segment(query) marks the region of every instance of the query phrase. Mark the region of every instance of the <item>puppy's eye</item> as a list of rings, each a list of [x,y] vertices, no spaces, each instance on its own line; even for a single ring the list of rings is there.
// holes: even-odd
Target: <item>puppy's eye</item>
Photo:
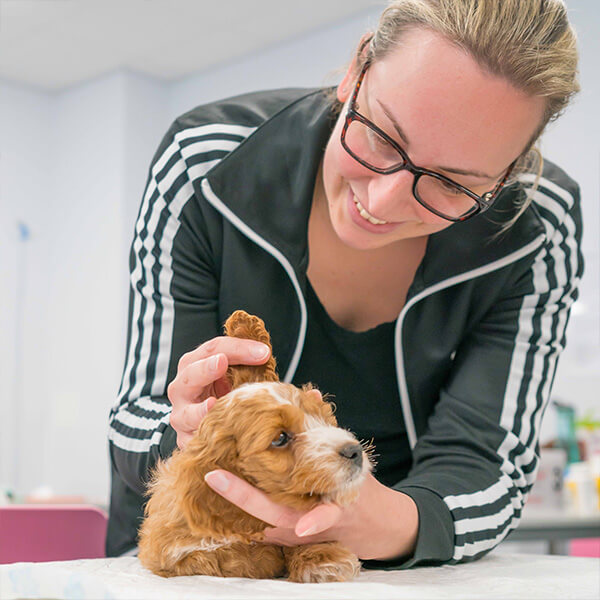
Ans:
[[[285,446],[291,441],[292,437],[291,435],[284,431],[282,431],[271,443],[272,448],[273,447],[283,447]]]

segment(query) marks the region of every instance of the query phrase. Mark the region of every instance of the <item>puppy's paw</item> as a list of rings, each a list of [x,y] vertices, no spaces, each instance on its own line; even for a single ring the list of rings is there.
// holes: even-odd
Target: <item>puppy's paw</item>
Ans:
[[[357,557],[345,547],[336,542],[328,542],[319,544],[299,546],[284,549],[289,581],[309,583],[349,581],[359,575],[360,569],[360,563]]]

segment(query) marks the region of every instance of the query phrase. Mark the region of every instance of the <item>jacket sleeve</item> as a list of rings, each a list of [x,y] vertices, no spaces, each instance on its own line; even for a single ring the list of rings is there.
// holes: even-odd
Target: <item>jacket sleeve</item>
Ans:
[[[415,553],[409,561],[376,566],[387,568],[407,567],[417,564],[453,563],[479,558],[496,546],[518,525],[524,505],[537,473],[539,457],[538,439],[541,420],[548,403],[558,357],[565,345],[565,330],[583,268],[583,261],[580,250],[581,220],[578,188],[574,183],[570,192],[543,178],[534,196],[535,207],[546,229],[546,240],[533,256],[513,266],[509,282],[498,300],[457,348],[451,374],[440,394],[439,401],[414,449],[414,463],[408,477],[393,487],[413,497],[419,509],[420,527]]]
[[[180,128],[175,124],[165,138],[153,161],[136,225],[130,256],[130,292],[127,343],[124,369],[117,401],[110,414],[109,445],[113,470],[127,487],[138,495],[143,494],[149,471],[158,459],[170,455],[176,444],[175,431],[169,426],[170,404],[166,395],[168,383],[175,377],[179,357],[221,332],[217,316],[218,268],[214,256],[219,254],[220,219],[214,209],[198,198],[197,185],[206,172],[242,140],[231,133],[220,139],[214,125]]]

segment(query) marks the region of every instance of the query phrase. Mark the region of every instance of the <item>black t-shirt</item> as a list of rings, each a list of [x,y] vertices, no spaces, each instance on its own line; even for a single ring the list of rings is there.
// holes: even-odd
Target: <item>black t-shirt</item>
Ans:
[[[359,440],[372,441],[375,446],[375,458],[377,465],[374,471],[376,478],[384,484],[390,486],[404,478],[411,466],[412,459],[401,408],[394,362],[394,322],[385,323],[364,332],[353,332],[340,327],[330,318],[309,282],[307,292],[308,326],[303,352],[293,380],[297,386],[311,381],[322,392],[331,395],[328,399],[336,405],[335,414],[339,425],[353,432]]]

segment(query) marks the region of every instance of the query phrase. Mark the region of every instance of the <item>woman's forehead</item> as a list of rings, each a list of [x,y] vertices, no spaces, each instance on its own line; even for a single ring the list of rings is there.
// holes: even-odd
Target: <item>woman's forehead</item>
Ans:
[[[416,30],[407,33],[398,47],[369,68],[362,94],[366,94],[371,113],[378,116],[378,124],[388,131],[395,131],[392,120],[399,124],[408,139],[407,149],[415,162],[426,160],[452,166],[458,156],[463,164],[453,166],[486,172],[495,172],[509,164],[524,151],[542,119],[544,99],[529,96],[513,87],[509,82],[482,69],[471,56],[437,34],[428,31]]]

